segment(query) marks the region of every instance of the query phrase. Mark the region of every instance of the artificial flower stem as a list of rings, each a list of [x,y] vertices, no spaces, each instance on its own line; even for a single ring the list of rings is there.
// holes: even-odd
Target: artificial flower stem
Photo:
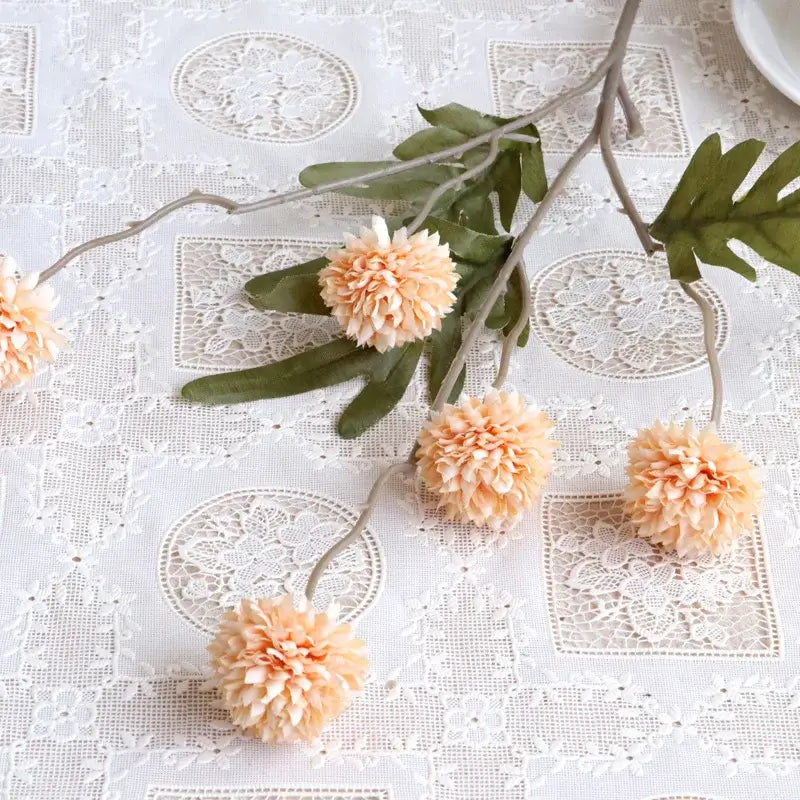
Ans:
[[[468,356],[478,337],[493,306],[504,290],[512,273],[522,258],[525,249],[557,197],[561,193],[574,170],[594,147],[598,139],[599,128],[596,123],[591,132],[562,167],[522,232],[516,239],[510,254],[499,271],[479,310],[467,329],[460,346],[443,380],[432,405],[433,412],[440,411],[449,397]]]
[[[166,204],[142,220],[129,223],[125,230],[95,238],[73,248],[60,258],[50,267],[42,272],[39,277],[39,284],[44,283],[74,259],[92,249],[126,239],[139,234],[176,210],[192,204],[203,204],[220,206],[230,213],[237,207],[237,203],[227,198],[218,195],[208,194],[196,190],[183,197]]]
[[[563,166],[554,180],[523,231],[516,240],[508,258],[500,270],[479,311],[470,326],[433,402],[433,412],[440,411],[450,395],[467,358],[493,306],[505,288],[513,271],[522,260],[524,250],[573,172],[598,142],[611,153],[610,133],[614,110],[621,78],[621,71],[629,37],[641,0],[628,0],[620,16],[613,40],[603,64],[602,70],[605,80],[594,126],[587,136]],[[603,156],[611,178],[624,205],[623,194],[630,199],[612,153],[610,160]],[[511,349],[506,347],[505,360],[501,354],[501,364],[494,384],[495,388],[501,385],[500,373],[504,368],[507,373]],[[634,205],[630,202],[631,209],[640,220]],[[642,242],[648,252],[652,252],[643,238]],[[635,217],[631,217],[634,226],[638,228]],[[645,225],[641,222],[648,239],[649,235]]]
[[[622,100],[621,90],[624,86],[621,75],[622,61],[621,59],[610,66],[603,86],[601,102],[598,111],[600,149],[602,158],[610,179],[625,212],[629,218],[646,253],[650,256],[656,249],[656,245],[650,234],[647,226],[638,211],[625,184],[613,152],[612,131],[617,97],[621,101],[624,111],[626,104]],[[630,103],[630,98],[624,89],[624,94]],[[630,119],[626,110],[626,118]]]
[[[500,138],[537,122],[572,99],[585,94],[598,85],[607,73],[609,65],[614,59],[624,54],[627,41],[626,37],[621,49],[615,39],[606,55],[591,74],[581,83],[527,114],[489,131],[478,135],[459,145],[409,160],[351,178],[336,180],[311,188],[301,189],[250,203],[238,205],[231,213],[240,214],[264,209],[327,192],[401,173],[411,169],[449,159],[458,158],[471,149],[489,142],[496,137]],[[642,0],[627,0],[626,7],[621,17],[627,19],[628,8],[632,6],[634,16]]]
[[[531,307],[531,294],[524,262],[520,261],[516,266],[517,278],[520,282],[522,303],[518,319],[509,333],[504,338],[502,347],[500,363],[492,386],[496,389],[501,388],[507,378],[512,354],[526,325],[530,323]]]
[[[702,314],[705,346],[712,380],[712,402],[711,421],[718,429],[722,419],[723,393],[723,381],[716,344],[717,332],[716,312],[710,303],[689,283],[680,282],[681,288],[699,307]]]
[[[177,209],[193,204],[204,203],[223,207],[231,214],[245,214],[301,200],[361,183],[398,174],[417,167],[461,156],[466,152],[495,138],[500,138],[536,122],[574,98],[584,95],[598,85],[607,74],[611,63],[624,57],[630,30],[642,0],[626,0],[615,35],[608,52],[595,69],[584,81],[526,115],[475,137],[462,144],[354,177],[329,182],[310,188],[297,189],[250,203],[240,203],[217,195],[205,194],[195,191],[182,198],[172,201],[154,212],[143,220],[127,227],[121,231],[92,239],[72,249],[40,274],[40,282],[46,281],[77,257],[92,249],[137,235]]]
[[[616,101],[616,90],[611,98],[601,97],[596,122],[590,132],[562,167],[514,245],[510,254],[498,273],[478,313],[471,323],[441,385],[432,405],[433,412],[440,411],[446,402],[492,307],[506,286],[513,272],[522,261],[523,252],[557,197],[563,190],[573,172],[598,142],[605,106]],[[354,542],[364,529],[373,511],[381,490],[392,476],[413,466],[416,449],[415,445],[407,461],[391,465],[378,476],[368,496],[366,504],[352,530],[330,548],[315,565],[306,585],[306,597],[311,600],[324,570],[336,556]],[[619,61],[620,67],[625,54],[628,40],[641,0],[626,0],[612,43],[606,56],[593,74],[581,86],[562,95],[562,99],[584,93],[595,86],[609,71],[610,66]],[[498,134],[497,130],[470,141],[453,152],[441,151],[449,155],[459,155],[477,145],[490,140]],[[526,124],[536,121],[541,114],[535,112],[527,118]],[[251,204],[250,210],[256,210],[267,205]],[[335,188],[328,185],[324,189],[318,186],[315,192]],[[378,176],[360,176],[360,180],[371,179]],[[340,181],[338,188],[348,184]],[[510,359],[510,350],[505,359]],[[413,162],[405,162],[406,167]]]
[[[380,473],[369,493],[366,504],[352,529],[325,552],[314,567],[306,583],[305,595],[311,602],[317,586],[326,568],[337,555],[348,547],[359,537],[365,528],[373,512],[382,489],[389,480],[394,475],[412,468],[411,461],[392,464]]]
[[[489,151],[485,159],[475,166],[436,187],[430,194],[422,208],[413,220],[406,228],[409,235],[413,234],[427,218],[437,201],[449,190],[458,188],[466,181],[481,173],[493,164],[498,153],[500,136],[498,134],[489,139]]]
[[[631,97],[624,79],[620,77],[618,89],[618,98],[626,119],[627,129],[629,139],[637,138],[643,134],[644,130],[639,113]]]

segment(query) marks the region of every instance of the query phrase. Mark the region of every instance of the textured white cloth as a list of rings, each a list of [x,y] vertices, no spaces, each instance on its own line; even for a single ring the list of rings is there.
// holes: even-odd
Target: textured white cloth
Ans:
[[[204,684],[205,646],[221,610],[242,596],[299,588],[320,552],[352,522],[381,464],[406,455],[425,414],[425,382],[418,380],[397,410],[359,440],[340,441],[332,426],[356,384],[296,398],[225,408],[192,407],[175,399],[182,383],[203,373],[264,363],[332,338],[331,321],[251,311],[240,297],[245,278],[314,256],[365,221],[373,209],[365,202],[331,196],[238,219],[206,207],[180,213],[140,237],[90,253],[54,279],[73,349],[28,387],[0,395],[3,590],[0,594],[0,797],[10,800],[481,800],[634,800],[794,798],[800,778],[800,583],[800,280],[775,268],[763,267],[758,287],[711,267],[703,291],[718,309],[727,406],[722,432],[763,466],[767,500],[758,528],[728,558],[688,563],[632,539],[619,504],[630,431],[659,417],[707,419],[710,390],[698,312],[667,280],[663,262],[645,260],[595,153],[586,161],[526,253],[534,298],[531,343],[515,356],[510,383],[555,415],[560,446],[555,476],[540,506],[512,536],[497,536],[443,523],[409,483],[391,483],[361,544],[341,556],[320,587],[320,601],[338,597],[372,654],[372,681],[353,707],[313,746],[271,747],[236,737]],[[414,107],[456,101],[505,115],[521,113],[584,76],[610,39],[620,0],[0,0],[0,246],[28,270],[43,269],[67,248],[133,220],[195,188],[244,200],[290,188],[302,166],[319,161],[378,159],[421,124]],[[751,135],[765,139],[772,155],[800,137],[800,112],[764,83],[735,40],[726,0],[644,0],[624,71],[647,135],[627,143],[621,116],[616,144],[621,166],[645,219],[658,213],[694,147],[711,131],[720,130],[726,146]],[[572,103],[540,126],[551,173],[591,124],[595,97]],[[470,387],[478,392],[489,384],[498,353],[487,339],[471,362]]]

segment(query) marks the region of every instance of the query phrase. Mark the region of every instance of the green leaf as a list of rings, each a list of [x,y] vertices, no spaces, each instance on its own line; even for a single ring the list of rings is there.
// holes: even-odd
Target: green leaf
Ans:
[[[516,325],[523,311],[523,293],[530,290],[529,286],[524,285],[522,273],[518,268],[513,273],[509,283],[505,298],[506,307],[508,312],[509,320],[503,331],[504,335],[508,336]],[[530,329],[530,322],[528,321],[519,336],[517,342],[517,346],[521,348],[526,345],[529,337]]]
[[[203,377],[187,383],[182,390],[182,396],[189,400],[212,404],[219,404],[245,402],[259,399],[289,396],[340,383],[365,374],[370,374],[381,358],[381,354],[371,348],[360,348],[356,343],[346,339],[339,339],[280,361],[261,367]]]
[[[453,254],[460,259],[481,264],[487,262],[495,260],[507,251],[513,239],[509,236],[490,235],[476,231],[439,217],[430,216],[422,223],[421,228],[426,228],[430,231],[439,231],[441,242],[448,244]]]
[[[409,160],[424,155],[430,154],[462,144],[468,140],[468,136],[450,128],[438,126],[437,127],[424,129],[414,134],[396,147],[393,153],[399,160]]]
[[[499,203],[500,221],[506,231],[510,230],[521,191],[521,182],[522,178],[519,153],[513,149],[500,154],[494,165],[492,172],[493,186],[498,195]]]
[[[778,197],[790,184],[800,177],[800,141],[790,147],[768,167],[741,199],[733,200],[745,178],[755,165],[764,147],[764,143],[750,139],[722,154],[720,137],[715,134],[706,139],[695,153],[663,211],[650,227],[652,236],[664,244],[672,278],[687,282],[700,278],[699,261],[728,268],[751,280],[757,279],[753,267],[729,248],[729,241],[738,240],[757,252],[764,259],[800,275],[800,190]]]
[[[475,315],[481,307],[488,292],[493,284],[497,274],[491,270],[482,270],[478,278],[469,289],[464,291],[464,314],[470,316]],[[486,321],[486,327],[495,330],[503,329],[509,322],[509,315],[505,299],[505,294],[501,294],[490,311]]]
[[[256,308],[321,315],[329,315],[330,310],[322,301],[318,279],[318,273],[328,262],[326,258],[322,257],[292,267],[255,277],[245,284],[245,289],[249,296],[250,301]]]
[[[533,202],[538,203],[543,199],[547,191],[548,186],[542,151],[541,142],[534,143],[518,143],[521,154],[522,178],[522,190]]]
[[[486,327],[493,330],[497,330],[504,329],[510,322],[510,311],[506,303],[506,293],[503,293],[495,302],[485,322]],[[492,281],[488,281],[486,287],[487,291],[491,285]]]
[[[425,109],[418,106],[419,112],[428,123],[435,126],[444,126],[457,131],[469,137],[473,137],[490,131],[510,120],[482,113],[457,103],[452,103],[444,106],[432,109]]]
[[[397,174],[381,178],[368,180],[361,183],[336,189],[339,194],[382,200],[406,200],[411,202],[425,199],[435,187],[459,174],[462,170],[456,166],[433,164],[418,166]],[[396,167],[399,162],[389,161],[387,162],[331,162],[312,165],[303,170],[298,177],[304,187],[313,188],[335,181],[349,179],[390,167]]]
[[[355,438],[374,425],[394,408],[402,397],[414,374],[423,349],[423,343],[418,341],[382,354],[383,371],[379,378],[374,376],[341,414],[337,426],[338,433],[344,438]]]
[[[433,333],[430,338],[430,348],[428,356],[429,364],[429,396],[431,403],[438,392],[450,366],[455,358],[462,341],[462,326],[461,322],[462,304],[460,300],[444,319],[440,330]],[[466,365],[462,370],[447,400],[451,403],[455,402],[462,391],[466,377]]]
[[[495,224],[494,210],[489,196],[492,189],[492,183],[486,179],[472,184],[466,189],[458,193],[451,202],[446,215],[447,219],[474,231],[491,235],[497,235],[497,230]]]

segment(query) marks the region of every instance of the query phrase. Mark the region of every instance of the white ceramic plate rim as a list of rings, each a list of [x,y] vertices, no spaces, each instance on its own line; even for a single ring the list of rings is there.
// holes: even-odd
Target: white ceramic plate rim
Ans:
[[[742,45],[748,56],[755,65],[772,84],[795,103],[800,104],[800,81],[787,74],[785,69],[764,57],[764,51],[755,44],[752,32],[748,30],[744,24],[745,8],[748,4],[752,4],[755,0],[732,0],[732,13],[735,31]]]

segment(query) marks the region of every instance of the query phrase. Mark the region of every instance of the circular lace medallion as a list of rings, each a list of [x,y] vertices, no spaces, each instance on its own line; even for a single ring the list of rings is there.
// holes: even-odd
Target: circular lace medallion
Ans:
[[[706,365],[702,319],[699,309],[670,278],[665,259],[624,251],[598,251],[579,254],[558,261],[538,273],[533,282],[533,327],[540,339],[558,356],[581,370],[610,378],[635,380],[677,375]],[[724,347],[728,331],[727,315],[721,299],[709,285],[699,282],[697,289],[717,311],[717,349]]]
[[[198,122],[216,131],[256,141],[283,143],[298,143],[316,139],[340,125],[353,111],[358,95],[355,75],[349,66],[338,57],[309,42],[290,36],[266,32],[244,32],[223,36],[204,43],[186,55],[176,68],[173,78],[173,94],[178,103]]]
[[[206,502],[191,511],[173,525],[162,546],[160,564],[161,585],[170,603],[181,616],[203,632],[215,631],[221,614],[244,597],[274,596],[289,592],[301,594],[313,566],[324,552],[350,529],[357,516],[323,497],[311,493],[279,489],[253,489],[227,493]],[[369,607],[377,595],[382,571],[380,549],[368,529],[356,543],[338,556],[323,575],[315,596],[315,606],[323,610],[332,602],[339,604],[342,620],[353,620]]]

